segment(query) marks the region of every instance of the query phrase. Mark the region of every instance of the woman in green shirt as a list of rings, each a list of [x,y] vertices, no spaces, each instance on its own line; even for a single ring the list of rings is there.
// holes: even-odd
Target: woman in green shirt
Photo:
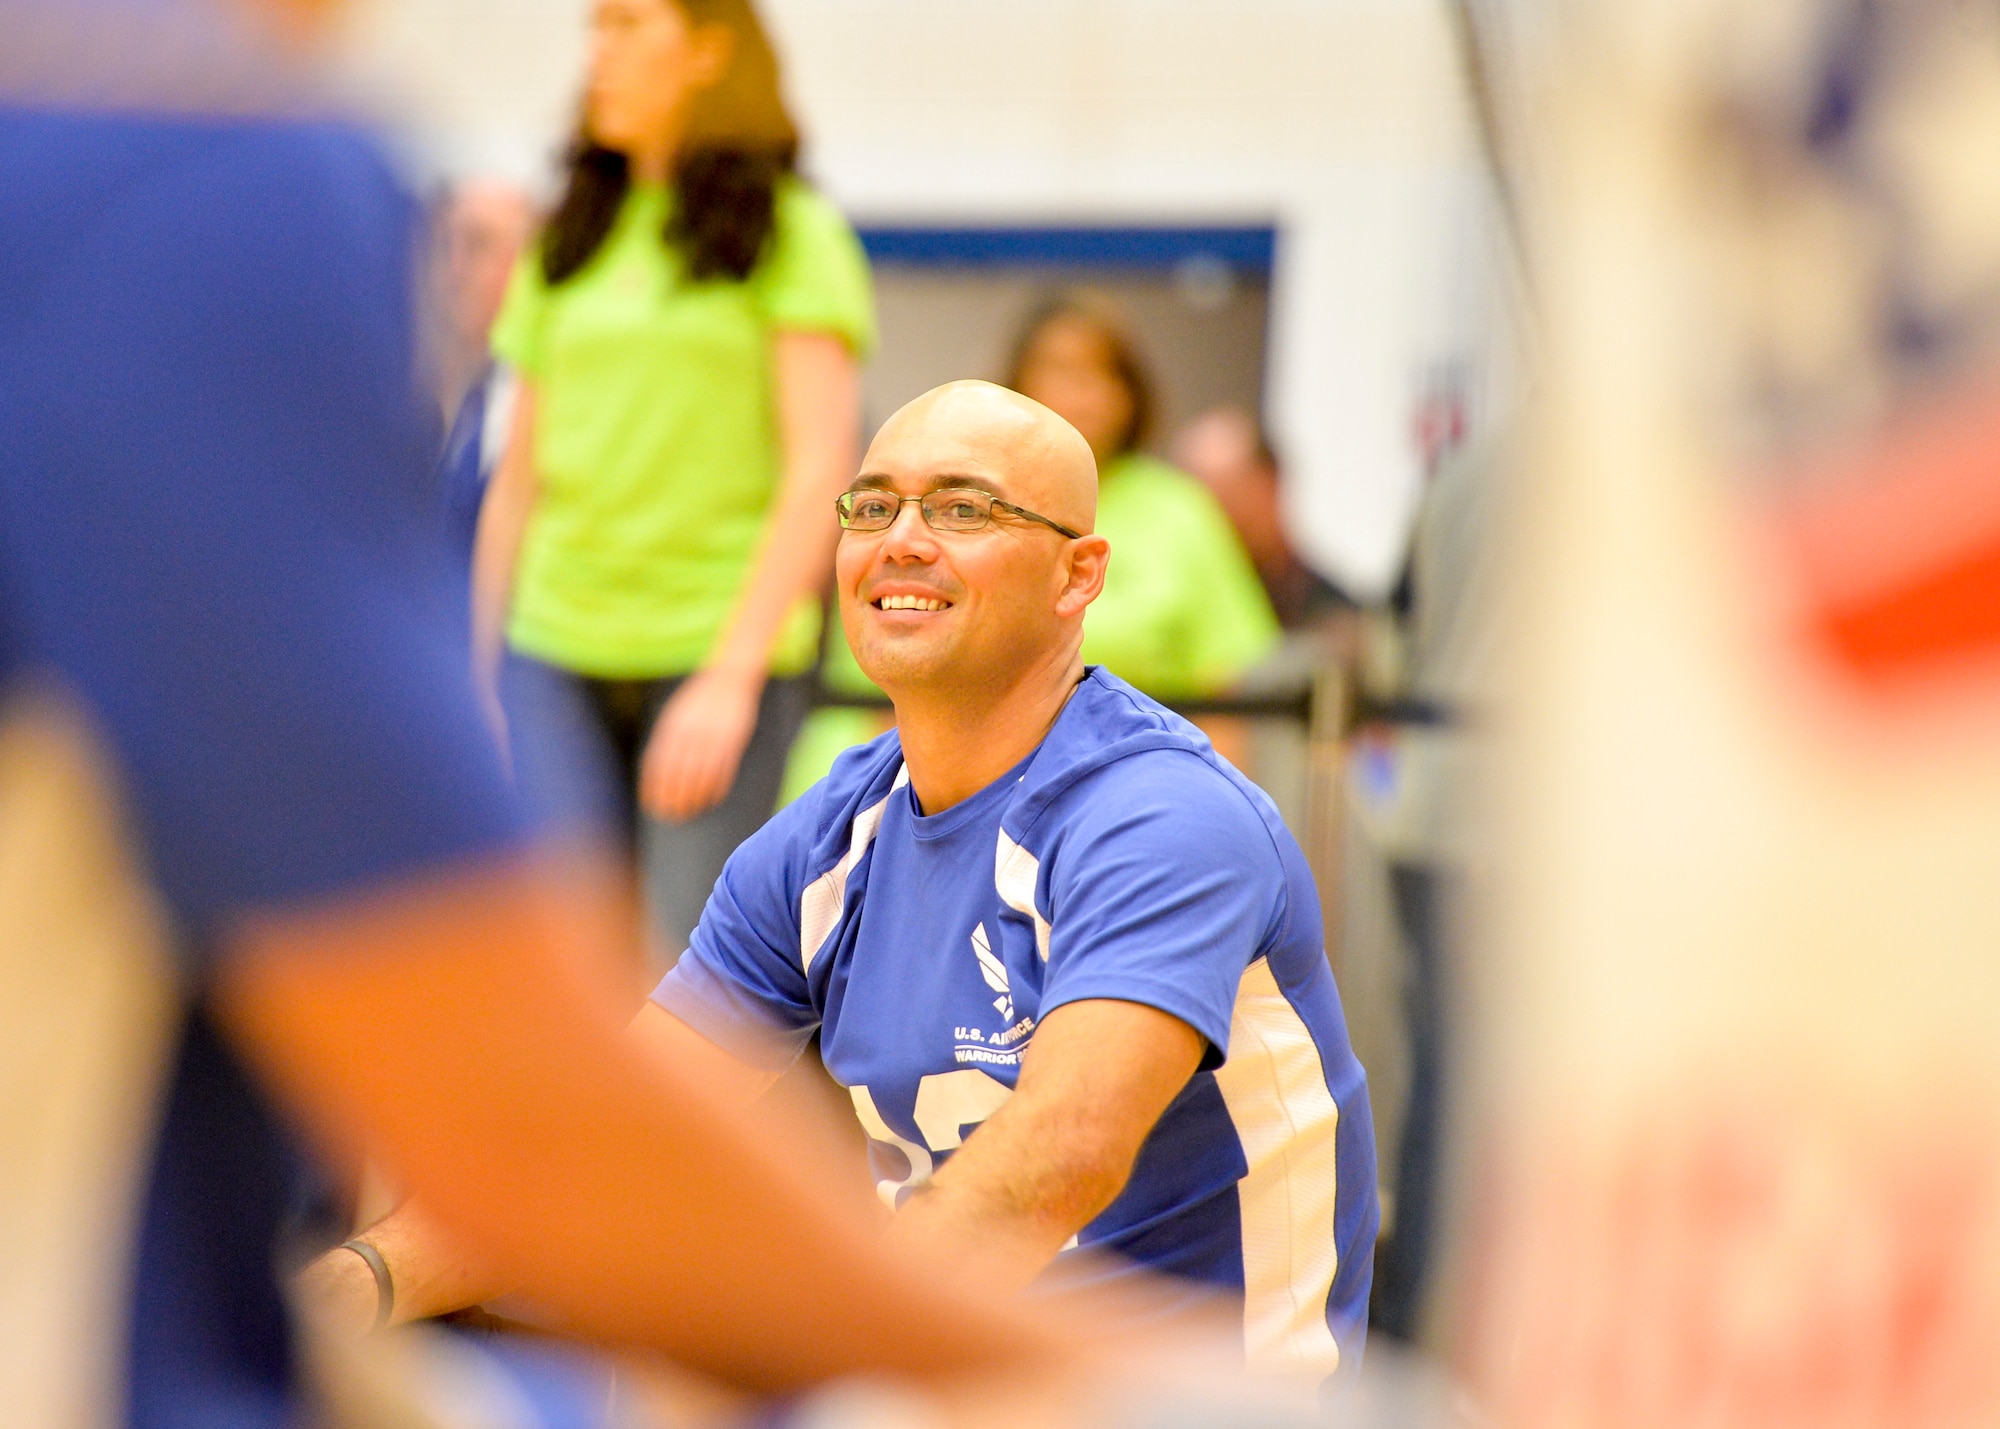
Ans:
[[[859,417],[858,361],[875,338],[867,261],[845,220],[794,173],[798,136],[781,100],[775,55],[747,0],[598,0],[582,134],[572,149],[566,191],[538,243],[517,270],[493,337],[495,353],[521,375],[521,392],[508,447],[482,509],[474,567],[474,671],[497,725],[505,657],[542,667],[586,705],[625,766],[655,931],[668,958],[683,947],[725,859],[771,813],[786,751],[806,708],[805,674],[817,650],[817,601],[837,534],[830,503],[853,474]]]
[[[1086,615],[1082,655],[1159,699],[1191,698],[1224,693],[1277,644],[1280,630],[1267,595],[1241,541],[1214,497],[1197,480],[1140,450],[1151,418],[1151,384],[1116,313],[1095,297],[1074,293],[1051,302],[1026,322],[1015,348],[1005,385],[1048,406],[1077,428],[1096,454],[1099,476],[1096,531],[1110,539],[1112,553],[1102,593]]]

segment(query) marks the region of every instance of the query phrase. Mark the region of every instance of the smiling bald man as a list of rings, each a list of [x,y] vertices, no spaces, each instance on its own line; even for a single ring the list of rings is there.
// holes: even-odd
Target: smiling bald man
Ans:
[[[1085,1281],[1147,1269],[1242,1298],[1247,1359],[1255,1368],[1323,1375],[1359,1358],[1378,1212],[1369,1107],[1325,954],[1317,894],[1302,855],[1267,797],[1219,758],[1196,728],[1080,656],[1084,619],[1113,554],[1094,526],[1096,467],[1084,438],[1043,406],[992,384],[963,382],[929,392],[890,418],[839,505],[838,600],[855,658],[894,700],[898,728],[857,750],[736,853],[715,890],[689,952],[658,989],[646,1018],[661,1039],[723,1048],[748,1091],[770,1080],[817,1029],[828,1071],[850,1092],[898,1238],[998,1289],[1026,1283],[1060,1257]]]
[[[1063,1261],[1063,1285],[1157,1271],[1191,1303],[1241,1296],[1246,1359],[1253,1368],[1321,1377],[1358,1363],[1378,1220],[1372,1135],[1363,1074],[1350,1049],[1324,948],[1317,894],[1303,858],[1268,798],[1217,757],[1196,728],[1080,656],[1083,622],[1112,554],[1093,528],[1096,467],[1082,436],[1041,405],[987,383],[954,383],[919,398],[886,423],[840,503],[836,579],[845,633],[861,666],[895,701],[898,728],[849,754],[730,858],[684,956],[634,1024],[654,1050],[750,1098],[769,1086],[818,1030],[826,1068],[851,1094],[895,1236],[959,1279],[1000,1296]],[[376,1235],[409,1298],[397,1318],[451,1307],[435,1249],[401,1217]]]

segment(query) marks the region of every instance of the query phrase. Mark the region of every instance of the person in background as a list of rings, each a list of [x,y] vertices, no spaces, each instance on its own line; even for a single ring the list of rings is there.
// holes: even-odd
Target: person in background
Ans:
[[[1439,1295],[1438,1270],[1447,1210],[1446,1162],[1459,1031],[1452,1017],[1464,982],[1467,933],[1462,907],[1492,855],[1481,790],[1492,756],[1483,721],[1502,665],[1503,519],[1519,473],[1518,437],[1505,427],[1440,455],[1418,504],[1401,585],[1409,597],[1401,622],[1407,652],[1393,696],[1396,715],[1357,732],[1363,756],[1388,773],[1367,792],[1357,856],[1385,860],[1404,957],[1402,996],[1409,1080],[1395,1145],[1393,1223],[1380,1245],[1380,1273],[1371,1303],[1371,1323],[1406,1343],[1421,1343]]]
[[[536,245],[517,268],[494,334],[494,351],[521,375],[511,437],[480,514],[473,577],[474,672],[492,721],[505,728],[500,676],[508,650],[589,710],[621,766],[659,957],[668,963],[683,948],[726,857],[772,813],[788,749],[806,711],[820,608],[834,540],[821,515],[854,468],[859,422],[858,360],[875,338],[870,277],[858,240],[836,210],[795,174],[799,135],[781,97],[777,61],[761,23],[745,0],[598,0],[582,130],[571,151],[566,188]]]
[[[1206,411],[1183,426],[1171,444],[1174,461],[1208,488],[1228,517],[1255,566],[1280,623],[1289,630],[1315,623],[1324,615],[1355,610],[1354,600],[1306,566],[1293,550],[1282,515],[1280,462],[1269,437],[1254,415],[1239,407],[1224,406]]]
[[[441,406],[450,419],[441,472],[443,496],[454,544],[470,562],[481,504],[491,475],[505,447],[517,389],[513,373],[491,357],[490,336],[512,272],[533,233],[536,217],[534,202],[521,187],[499,180],[474,178],[451,185],[438,204],[434,233],[434,278],[438,325],[437,359]]]
[[[1098,527],[1118,553],[1086,622],[1083,654],[1157,699],[1194,698],[1224,694],[1277,645],[1280,627],[1254,566],[1222,507],[1197,480],[1142,451],[1153,416],[1153,386],[1119,314],[1103,298],[1073,292],[1050,301],[1029,317],[1014,346],[1003,384],[1041,403],[1075,426],[1090,445],[1098,467]],[[1205,720],[1201,724],[1223,754],[1241,767],[1247,760],[1248,731],[1237,721]]]

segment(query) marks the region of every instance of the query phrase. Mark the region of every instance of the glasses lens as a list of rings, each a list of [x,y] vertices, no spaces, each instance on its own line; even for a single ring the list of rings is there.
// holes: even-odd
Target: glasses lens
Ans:
[[[947,490],[932,493],[923,501],[923,513],[928,524],[937,529],[949,531],[974,531],[982,528],[991,520],[991,498],[984,493],[970,490]]]
[[[847,529],[864,531],[885,529],[894,522],[900,504],[891,496],[864,492],[846,494],[837,502],[843,524]]]

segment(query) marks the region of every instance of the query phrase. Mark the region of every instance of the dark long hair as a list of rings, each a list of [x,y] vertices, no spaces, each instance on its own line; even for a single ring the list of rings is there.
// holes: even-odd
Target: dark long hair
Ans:
[[[1123,313],[1109,297],[1092,289],[1076,288],[1044,298],[1023,323],[1014,342],[1002,385],[1019,392],[1030,358],[1045,329],[1060,321],[1077,321],[1094,330],[1104,341],[1113,374],[1126,390],[1131,402],[1131,415],[1115,446],[1115,456],[1123,456],[1139,449],[1151,434],[1156,402],[1153,383]]]
[[[726,24],[735,42],[726,71],[716,85],[697,96],[673,175],[677,199],[662,238],[684,254],[689,275],[696,281],[746,279],[760,260],[774,227],[776,187],[796,167],[800,138],[783,99],[776,53],[749,0],[667,0],[681,8],[693,24]],[[583,268],[606,240],[632,182],[627,155],[594,143],[582,129],[568,152],[566,188],[543,233],[540,256],[545,279],[551,286],[562,283]]]

